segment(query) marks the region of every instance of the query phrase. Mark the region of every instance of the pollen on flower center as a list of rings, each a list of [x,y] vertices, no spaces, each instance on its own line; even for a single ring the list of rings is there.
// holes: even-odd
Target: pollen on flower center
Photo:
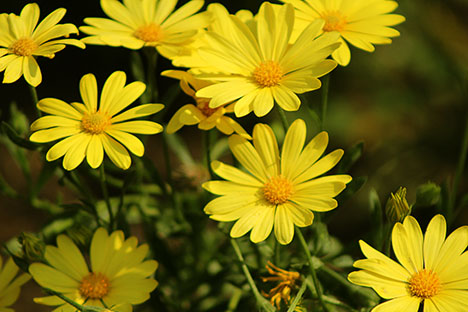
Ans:
[[[110,117],[103,113],[99,111],[94,113],[90,114],[85,113],[82,118],[81,123],[81,127],[83,131],[92,134],[99,134],[105,131],[110,124],[111,124],[110,119]]]
[[[19,56],[31,56],[38,47],[38,44],[33,40],[29,38],[23,38],[14,42],[10,47],[10,51],[15,54]]]
[[[263,189],[264,198],[270,203],[275,205],[284,203],[289,200],[289,199],[293,193],[293,188],[292,184],[289,180],[282,176],[272,177],[264,186]]]
[[[101,273],[90,273],[82,279],[80,286],[79,291],[82,297],[92,299],[101,299],[107,295],[109,291],[110,285],[109,281],[107,277]]]
[[[323,28],[323,31],[327,32],[336,31],[343,31],[345,26],[347,23],[345,16],[344,16],[338,11],[329,11],[320,16],[325,20],[325,24]]]
[[[210,108],[209,105],[210,99],[204,98],[198,98],[196,99],[197,103],[197,108],[207,117],[209,117],[216,112],[219,108]]]
[[[142,40],[151,45],[152,44],[154,45],[160,41],[161,41],[162,37],[162,31],[160,26],[154,23],[153,23],[139,27],[134,33],[134,36],[139,39]]]
[[[439,293],[440,287],[440,282],[439,278],[436,273],[435,273],[430,270],[423,269],[412,276],[409,281],[409,289],[412,296],[418,297],[422,299],[426,299],[430,298],[434,296]]]
[[[253,76],[256,82],[262,87],[272,87],[279,84],[283,76],[282,70],[278,62],[274,61],[267,61],[262,63],[253,71]]]

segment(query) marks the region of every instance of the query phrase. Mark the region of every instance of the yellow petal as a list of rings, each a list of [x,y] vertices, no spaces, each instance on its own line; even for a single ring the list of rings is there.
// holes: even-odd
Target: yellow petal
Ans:
[[[97,96],[98,98],[97,82],[95,76],[92,74],[86,74],[81,78],[79,87],[81,96],[84,103],[89,113],[93,113],[97,111]]]
[[[139,120],[137,121],[128,121],[111,125],[110,129],[114,130],[118,130],[126,132],[141,134],[156,134],[162,132],[163,128],[161,125],[151,121]]]
[[[144,104],[125,111],[116,116],[115,116],[111,119],[111,123],[116,123],[127,120],[134,119],[151,115],[158,112],[164,108],[164,104]]]
[[[79,282],[73,279],[61,272],[44,264],[40,263],[34,263],[29,266],[29,271],[30,273],[38,284],[44,287],[52,289],[59,292],[72,292],[77,290],[79,286]]]
[[[41,71],[34,57],[30,56],[31,57],[24,57],[23,60],[23,68],[25,80],[32,86],[36,87],[40,84],[42,80],[42,76]]]
[[[69,148],[64,157],[63,161],[63,165],[64,169],[69,170],[69,171],[75,169],[84,159],[86,155],[86,151],[91,138],[91,136],[87,134],[83,133],[76,135],[76,144]]]
[[[87,161],[91,168],[95,169],[96,168],[100,166],[103,160],[104,154],[100,136],[98,135],[92,135],[86,151],[86,157]]]
[[[137,99],[143,94],[147,86],[141,82],[137,81],[132,83],[131,83],[124,87],[121,92],[117,96],[113,98],[112,102],[109,103],[107,109],[107,113],[112,116],[120,112]]]
[[[292,179],[291,173],[291,169],[295,167],[299,158],[301,152],[303,148],[306,136],[306,127],[305,122],[301,119],[296,119],[291,125],[288,130],[286,134],[282,148],[281,155],[281,171],[282,175],[288,179]]]
[[[112,109],[113,100],[120,95],[125,85],[126,79],[126,74],[121,71],[116,71],[109,76],[104,85],[103,88],[100,100],[100,105],[99,109],[104,112],[107,112]],[[107,2],[118,2],[113,0],[103,0],[102,3]]]
[[[328,171],[334,167],[339,161],[345,152],[341,148],[330,153],[322,158],[301,174],[293,179],[294,184],[298,184],[303,182],[314,178]]]
[[[125,170],[129,168],[131,163],[131,159],[126,149],[119,143],[107,135],[103,135],[101,140],[106,154],[107,154],[112,162],[118,167]]]
[[[251,175],[240,170],[232,166],[223,163],[218,161],[213,161],[211,164],[213,171],[219,176],[224,179],[243,185],[251,186],[256,187],[262,187],[263,183]]]
[[[105,132],[115,139],[120,142],[131,152],[137,156],[141,157],[144,153],[144,146],[140,140],[136,137],[133,135],[126,132],[115,130],[110,129]]]
[[[266,182],[269,178],[267,171],[258,153],[249,141],[243,138],[238,135],[231,135],[228,140],[230,148],[235,158],[252,174],[258,179],[263,182]]]
[[[280,174],[279,167],[279,159],[280,161],[279,151],[275,135],[272,130],[268,125],[264,124],[256,124],[253,130],[253,143],[256,150],[262,161],[267,172],[270,177],[277,176]]]
[[[73,119],[80,120],[82,119],[82,115],[74,108],[67,103],[58,99],[52,98],[41,99],[37,104],[37,107],[42,111],[49,114],[56,115]]]
[[[7,65],[5,70],[4,75],[3,83],[12,83],[16,81],[20,78],[23,73],[23,59],[26,57],[19,57],[14,59]]]
[[[278,205],[276,209],[275,219],[274,224],[274,229],[275,235],[279,243],[283,245],[289,244],[292,240],[294,235],[294,226],[287,206],[283,205]]]

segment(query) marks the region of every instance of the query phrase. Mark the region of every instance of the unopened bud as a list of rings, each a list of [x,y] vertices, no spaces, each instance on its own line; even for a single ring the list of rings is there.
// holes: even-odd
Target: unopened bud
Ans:
[[[385,210],[388,219],[391,223],[402,222],[405,217],[411,213],[411,208],[408,204],[406,197],[406,188],[400,187],[395,194],[391,193],[390,197],[387,202]]]
[[[432,182],[428,182],[428,183],[418,186],[416,190],[416,205],[419,206],[423,206],[423,207],[436,205],[439,202],[441,189],[438,185]]]
[[[41,237],[33,233],[24,232],[20,234],[19,239],[18,239],[22,247],[24,261],[25,260],[30,263],[35,262],[39,262],[43,261],[44,257],[45,248],[45,244]]]

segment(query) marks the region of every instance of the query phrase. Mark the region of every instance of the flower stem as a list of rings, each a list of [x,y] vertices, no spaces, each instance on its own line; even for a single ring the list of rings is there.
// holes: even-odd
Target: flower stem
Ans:
[[[323,297],[322,292],[317,276],[312,258],[311,254],[308,248],[307,244],[301,231],[299,228],[296,228],[296,233],[300,241],[302,247],[306,255],[308,261],[311,274],[316,291],[319,302],[325,312],[329,312],[328,308],[325,304]]]
[[[329,86],[330,82],[330,73],[323,78],[322,89],[321,110],[321,130],[324,130],[325,128],[326,117],[328,105]]]
[[[289,307],[287,311],[288,312],[294,312],[306,289],[307,285],[308,284],[304,281],[296,296]]]
[[[213,171],[211,167],[211,132],[212,131],[208,130],[204,132],[204,138],[205,154],[206,162],[209,173],[211,179],[213,179],[214,175]]]
[[[71,305],[75,308],[80,311],[83,311],[83,306],[79,304],[67,297],[60,293],[48,288],[44,288],[44,291],[49,294],[58,297],[67,303]]]
[[[100,179],[101,187],[103,195],[109,215],[109,231],[113,231],[114,221],[114,216],[112,210],[111,204],[109,198],[107,186],[106,177],[104,168],[104,164],[103,163],[100,167]]]
[[[42,115],[41,111],[37,108],[38,98],[37,91],[35,87],[28,84],[30,92],[34,107],[36,108],[36,110],[38,117],[41,117]]]
[[[246,264],[239,246],[236,240],[232,238],[231,239],[231,243],[239,261],[241,263],[241,267],[244,274],[249,284],[257,302],[264,310],[269,312],[273,312],[276,310],[275,309],[266,299],[262,297],[255,284],[252,277]]]
[[[276,105],[277,110],[279,115],[285,132],[287,131],[289,127],[289,123],[288,123],[286,115],[283,109],[278,105]]]
[[[154,47],[143,48],[147,63],[146,79],[147,87],[146,94],[144,98],[147,104],[149,102],[153,103],[157,100],[159,96],[158,89],[156,83],[156,74],[158,54]]]

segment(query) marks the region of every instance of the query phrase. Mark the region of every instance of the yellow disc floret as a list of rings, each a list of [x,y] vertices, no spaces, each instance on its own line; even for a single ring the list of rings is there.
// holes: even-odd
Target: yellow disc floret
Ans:
[[[339,31],[337,32],[343,31],[347,23],[345,16],[344,16],[338,11],[329,11],[324,13],[321,17],[325,20],[325,24],[323,28],[323,31],[328,32],[335,31]]]
[[[274,61],[267,61],[262,63],[254,70],[253,74],[254,80],[262,87],[272,87],[279,84],[283,76],[282,70],[278,62]]]
[[[109,281],[107,277],[101,273],[91,273],[84,277],[81,282],[80,286],[79,291],[82,297],[92,299],[102,299],[107,295],[109,291],[110,285]]]
[[[197,104],[197,108],[207,117],[209,117],[215,113],[219,108],[210,108],[209,105],[210,99],[204,98],[197,98],[196,100]]]
[[[19,39],[12,44],[9,49],[13,53],[19,56],[31,56],[35,51],[38,47],[38,44],[33,40],[29,38],[21,38],[23,39]]]
[[[422,299],[427,299],[437,295],[440,289],[440,282],[439,278],[436,273],[430,270],[423,269],[412,276],[409,281],[409,290],[412,296],[418,297]]]
[[[134,36],[139,39],[144,41],[149,45],[155,45],[162,40],[162,31],[160,26],[154,23],[150,24],[139,27],[134,33]]]
[[[99,134],[105,131],[111,123],[110,121],[110,117],[103,113],[99,111],[96,112],[91,114],[89,114],[85,113],[82,118],[81,123],[81,127],[83,131],[88,133],[91,134]]]
[[[289,180],[282,176],[277,176],[272,178],[264,185],[263,190],[264,198],[270,203],[275,205],[282,204],[288,201],[293,193],[293,188],[292,184]]]

